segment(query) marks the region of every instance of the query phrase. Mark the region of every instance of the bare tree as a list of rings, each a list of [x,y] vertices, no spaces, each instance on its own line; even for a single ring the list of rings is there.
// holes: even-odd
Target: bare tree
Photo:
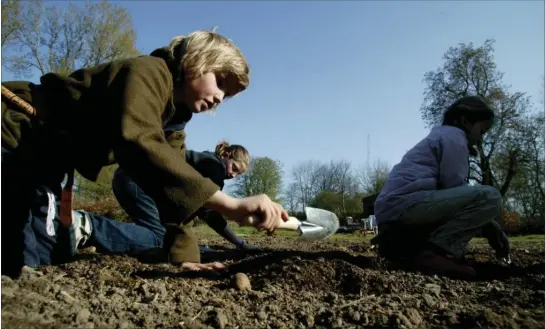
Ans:
[[[339,160],[341,161],[331,162],[330,166],[332,175],[335,179],[337,186],[337,192],[341,197],[342,211],[345,215],[347,211],[346,200],[349,196],[355,192],[355,180],[351,170],[351,163],[346,160]]]
[[[295,214],[298,210],[300,197],[299,196],[297,186],[295,183],[290,183],[292,184],[289,184],[284,193],[283,200],[284,205],[286,209],[291,213],[289,214]]]
[[[321,164],[316,161],[307,161],[299,164],[295,166],[292,170],[293,185],[296,189],[299,197],[299,203],[301,207],[305,208],[316,195],[319,188],[319,182],[320,184],[319,175],[319,169],[321,168]]]
[[[2,0],[1,7],[1,47],[7,46],[16,39],[16,36],[21,25],[20,24],[19,18],[21,14],[21,5],[20,0]]]
[[[358,178],[362,192],[366,195],[379,194],[386,182],[390,169],[388,163],[380,160],[377,160],[373,165],[365,166],[360,169],[359,172]]]
[[[41,74],[52,72],[63,74],[68,74],[79,68],[90,66],[117,59],[134,56],[140,54],[135,47],[136,34],[132,25],[132,18],[126,9],[116,5],[111,5],[105,1],[99,3],[87,2],[80,4],[71,3],[63,10],[53,5],[45,6],[42,0],[34,0],[21,3],[17,1],[2,1],[2,51],[3,55],[2,66],[17,76],[32,76],[36,70]],[[9,18],[9,22],[19,22],[15,25],[8,23],[4,24],[4,17]],[[9,26],[8,30],[4,31],[4,25]]]

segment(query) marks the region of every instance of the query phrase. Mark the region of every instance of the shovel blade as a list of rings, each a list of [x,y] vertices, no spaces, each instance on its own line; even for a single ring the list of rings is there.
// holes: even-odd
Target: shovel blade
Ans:
[[[306,207],[305,212],[307,217],[306,221],[302,221],[299,229],[301,236],[301,238],[309,240],[320,240],[328,238],[338,230],[339,226],[339,222],[337,216],[332,212],[318,208]]]

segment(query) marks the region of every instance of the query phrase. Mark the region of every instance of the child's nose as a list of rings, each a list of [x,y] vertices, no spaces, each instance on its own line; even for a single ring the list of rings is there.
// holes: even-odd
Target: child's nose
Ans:
[[[218,104],[222,103],[224,97],[224,93],[220,91],[218,94],[214,95],[214,103]]]

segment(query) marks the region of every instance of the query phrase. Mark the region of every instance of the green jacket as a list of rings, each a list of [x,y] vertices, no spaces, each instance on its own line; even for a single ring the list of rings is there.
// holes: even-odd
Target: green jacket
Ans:
[[[3,85],[35,107],[39,120],[29,118],[8,101],[2,98],[2,147],[11,150],[17,149],[24,135],[37,131],[36,122],[48,122],[67,132],[68,146],[62,146],[74,161],[71,165],[85,178],[95,181],[103,166],[111,164],[115,161],[155,200],[162,216],[166,215],[174,221],[186,219],[199,209],[218,190],[218,186],[190,166],[185,159],[185,134],[182,130],[166,136],[162,128],[168,123],[182,122],[191,120],[192,113],[183,106],[175,106],[173,100],[173,86],[176,65],[162,55],[165,51],[160,49],[147,56],[119,60],[76,71],[66,78],[51,72],[42,76],[38,85],[23,81],[3,82]]]

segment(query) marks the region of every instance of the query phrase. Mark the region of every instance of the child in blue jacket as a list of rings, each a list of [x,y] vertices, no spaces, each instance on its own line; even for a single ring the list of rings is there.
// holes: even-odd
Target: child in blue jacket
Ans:
[[[483,232],[499,257],[507,257],[509,253],[509,243],[498,222],[502,217],[502,197],[498,190],[491,186],[480,185],[472,186],[468,184],[470,154],[476,156],[475,147],[481,143],[483,135],[491,129],[494,119],[494,113],[483,99],[473,96],[468,96],[455,101],[444,113],[443,124],[432,129],[428,135],[404,155],[400,163],[393,167],[383,188],[375,201],[375,213],[380,233],[373,242],[378,244],[381,255],[393,262],[425,272],[461,278],[473,278],[476,274],[474,269],[460,261],[467,245],[472,238]]]

